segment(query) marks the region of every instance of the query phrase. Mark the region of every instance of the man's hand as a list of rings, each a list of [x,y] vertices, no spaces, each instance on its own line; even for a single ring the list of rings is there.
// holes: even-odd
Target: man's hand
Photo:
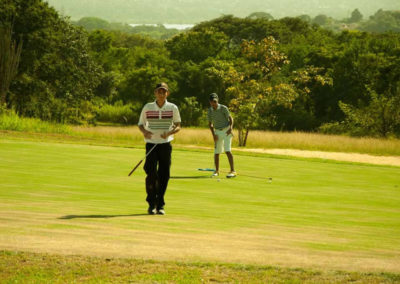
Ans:
[[[161,136],[163,139],[167,139],[168,137],[168,136],[172,135],[168,132],[163,132],[165,133],[161,134]]]
[[[219,137],[215,134],[213,135],[214,141],[215,142],[217,142],[218,138]]]
[[[231,127],[227,130],[226,134],[228,135],[232,134],[232,128]]]
[[[144,137],[148,139],[151,139],[153,134],[152,132],[145,130],[143,132]]]

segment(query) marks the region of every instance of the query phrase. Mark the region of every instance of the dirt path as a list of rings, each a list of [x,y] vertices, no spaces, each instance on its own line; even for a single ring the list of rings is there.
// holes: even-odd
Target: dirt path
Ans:
[[[332,160],[351,162],[364,163],[370,164],[381,165],[400,166],[400,156],[377,156],[366,154],[353,153],[335,152],[313,151],[307,150],[285,149],[255,149],[234,148],[233,151],[260,153],[300,157],[309,158],[316,158]],[[213,149],[209,147],[189,146],[186,145],[185,148],[192,148]]]
[[[242,149],[241,151],[259,152],[264,153],[282,155],[301,157],[312,158],[317,158],[334,160],[352,162],[366,163],[370,164],[383,165],[400,166],[400,157],[392,156],[376,156],[367,154],[351,153],[333,152],[311,151],[306,150],[284,149]]]

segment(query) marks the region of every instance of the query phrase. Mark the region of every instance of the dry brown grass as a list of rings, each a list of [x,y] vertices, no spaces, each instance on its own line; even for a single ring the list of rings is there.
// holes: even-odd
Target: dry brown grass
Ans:
[[[327,135],[312,133],[296,132],[250,131],[246,148],[271,149],[293,149],[318,151],[362,153],[376,155],[400,156],[400,139],[359,138],[335,135]],[[107,140],[111,142],[119,141],[123,141],[134,144],[143,142],[143,138],[140,132],[136,126],[126,127],[106,127],[75,127],[74,130],[77,135],[88,138],[93,138]],[[211,146],[213,143],[209,129],[193,128],[183,128],[175,137],[175,143],[185,145]],[[238,146],[237,134],[232,142],[234,147]]]

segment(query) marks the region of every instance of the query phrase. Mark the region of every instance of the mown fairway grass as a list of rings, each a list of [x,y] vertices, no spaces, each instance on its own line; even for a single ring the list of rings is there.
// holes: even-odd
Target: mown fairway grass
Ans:
[[[144,156],[144,150],[124,148],[0,139],[0,249],[8,251],[20,251],[66,255],[82,255],[98,257],[97,261],[107,258],[123,258],[150,259],[158,261],[193,263],[231,263],[251,265],[271,265],[275,267],[308,269],[312,271],[354,271],[359,273],[400,272],[400,168],[274,157],[265,155],[235,155],[239,176],[235,179],[213,179],[196,168],[212,167],[212,153],[205,151],[173,150],[172,177],[166,197],[166,216],[146,216],[143,169],[139,168],[132,177],[126,177],[130,170]],[[399,281],[398,276],[391,275],[383,281]],[[312,278],[313,272],[305,276],[293,276],[294,279]],[[222,168],[227,169],[226,157],[222,156]],[[335,279],[333,275],[331,280],[341,282],[349,278]],[[12,254],[5,252],[1,258],[9,258]],[[201,272],[196,274],[191,279],[200,279]],[[42,258],[27,254],[27,259]],[[69,258],[61,258],[61,262],[69,263]],[[8,261],[18,261],[18,255]],[[7,272],[3,267],[0,271]]]

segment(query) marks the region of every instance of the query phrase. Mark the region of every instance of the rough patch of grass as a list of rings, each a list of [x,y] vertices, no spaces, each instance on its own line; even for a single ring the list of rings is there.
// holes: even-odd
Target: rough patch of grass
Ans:
[[[282,149],[292,149],[318,151],[357,153],[376,155],[393,156],[400,156],[400,139],[357,138],[337,135],[328,135],[313,133],[292,132],[292,133],[261,131],[251,131],[249,135],[247,146],[244,148],[269,149],[273,148]],[[7,122],[0,119],[0,136],[27,138],[33,140],[60,141],[72,143],[76,142],[95,145],[130,146],[143,145],[143,136],[136,126],[105,126],[91,127],[79,126],[71,127],[60,125],[47,124],[43,122],[32,120],[32,126],[29,126],[29,119],[24,119],[25,123],[23,124],[11,121]],[[191,145],[212,147],[213,143],[209,129],[193,128],[183,128],[175,137],[175,145]],[[235,135],[233,142],[233,147],[238,147],[237,135]]]
[[[10,112],[0,114],[0,130],[19,131],[27,132],[44,133],[68,134],[72,134],[72,129],[68,125],[52,123],[43,121],[33,118],[27,118],[19,117],[14,111],[8,111]]]
[[[295,269],[266,266],[209,263],[165,262],[150,260],[127,259],[113,258],[101,258],[82,256],[70,256],[7,251],[0,251],[0,278],[2,283],[55,283],[101,283],[105,282],[122,283],[209,283],[213,282],[220,283],[351,283],[400,283],[400,275],[388,273],[366,273],[334,271],[330,272]]]

